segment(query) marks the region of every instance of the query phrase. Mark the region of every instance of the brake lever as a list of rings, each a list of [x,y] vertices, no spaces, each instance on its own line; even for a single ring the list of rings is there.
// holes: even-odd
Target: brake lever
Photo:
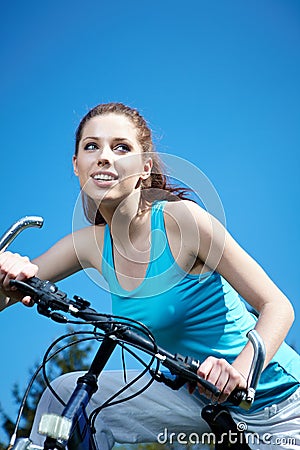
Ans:
[[[15,286],[18,290],[30,296],[37,305],[38,311],[41,315],[50,316],[52,311],[58,310],[65,312],[69,312],[72,304],[70,300],[67,298],[67,294],[59,290],[55,284],[48,281],[43,281],[36,277],[33,277],[25,281],[15,280],[11,280],[10,283],[11,286]]]
[[[185,357],[179,354],[175,354],[173,358],[160,356],[162,365],[168,368],[171,374],[176,376],[175,378],[170,380],[168,385],[173,388],[171,389],[177,390],[185,384],[189,382],[197,384],[201,384],[204,388],[210,391],[216,397],[220,395],[219,389],[213,384],[205,379],[201,377],[197,374],[197,369],[200,363],[189,356]],[[159,377],[158,381],[161,381],[165,383],[165,377]]]
[[[42,280],[36,277],[33,277],[24,281],[16,280],[11,280],[10,285],[15,287],[20,291],[30,296],[37,305],[37,309],[38,313],[52,319],[57,322],[65,323],[69,320],[64,316],[54,311],[57,311],[67,312],[76,317],[83,311],[89,309],[91,313],[95,311],[89,308],[90,302],[76,295],[75,294],[74,299],[69,299],[66,293],[59,290],[56,284],[46,280]]]
[[[9,285],[16,288],[23,293],[28,295],[32,297],[33,301],[38,295],[38,293],[36,289],[32,286],[31,286],[26,282],[18,280],[10,280]]]
[[[173,390],[179,390],[187,381],[183,378],[179,376],[177,376],[173,378],[168,377],[161,372],[159,371],[155,371],[154,369],[150,369],[150,373],[153,378],[158,382],[160,382],[164,384]]]
[[[228,399],[229,402],[245,410],[249,410],[253,403],[257,386],[263,367],[265,359],[265,348],[264,343],[257,331],[253,329],[248,332],[247,336],[252,345],[254,350],[254,354],[247,382],[247,389],[237,389],[232,392]],[[179,354],[174,354],[176,362],[174,368],[174,362],[168,358],[162,360],[162,364],[166,366],[170,371],[172,373],[176,374],[177,376],[174,381],[171,379],[166,381],[164,376],[158,376],[158,381],[161,381],[169,385],[174,389],[178,389],[185,383],[182,381],[187,379],[188,372],[193,372],[195,375],[193,382],[199,383],[211,392],[214,396],[218,397],[220,395],[220,391],[213,385],[206,380],[197,375],[197,370],[200,364],[200,362],[190,357],[186,357]],[[174,373],[171,369],[175,369]]]

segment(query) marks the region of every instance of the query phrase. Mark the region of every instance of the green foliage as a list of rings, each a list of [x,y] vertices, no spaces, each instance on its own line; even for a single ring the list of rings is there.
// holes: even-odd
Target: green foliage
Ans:
[[[61,348],[67,344],[72,344],[58,353],[50,361],[47,365],[47,374],[50,380],[51,380],[64,373],[81,370],[85,370],[89,367],[88,363],[93,345],[91,341],[87,341],[79,343],[81,337],[74,334],[67,338],[59,347]],[[25,403],[21,422],[18,433],[19,436],[25,437],[29,436],[30,431],[35,413],[37,404],[46,386],[43,375],[39,372],[27,398]],[[7,436],[8,441],[13,432],[15,424],[0,405],[0,414],[1,428]],[[22,400],[23,395],[18,384],[14,384],[12,388],[12,396],[16,405],[20,405]],[[37,363],[34,367],[29,370],[30,379],[38,367]],[[0,450],[7,449],[7,443],[0,442]],[[68,328],[68,333],[72,333],[72,329]],[[51,353],[58,349],[57,345]]]

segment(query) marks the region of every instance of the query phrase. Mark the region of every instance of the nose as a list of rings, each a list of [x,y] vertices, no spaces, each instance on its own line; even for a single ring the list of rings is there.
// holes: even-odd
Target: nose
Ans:
[[[113,161],[113,153],[108,145],[106,145],[97,151],[97,165],[100,166],[111,165]]]

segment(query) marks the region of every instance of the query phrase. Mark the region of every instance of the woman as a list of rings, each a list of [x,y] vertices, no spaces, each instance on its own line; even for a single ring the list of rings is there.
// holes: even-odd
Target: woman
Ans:
[[[87,267],[94,267],[106,278],[111,291],[114,313],[144,322],[153,331],[159,345],[171,351],[193,356],[202,361],[198,374],[216,385],[222,393],[218,400],[222,404],[236,387],[245,388],[252,358],[252,349],[246,337],[248,331],[254,327],[263,339],[266,349],[266,360],[254,405],[248,414],[236,408],[232,408],[235,419],[247,424],[248,432],[260,433],[261,443],[252,448],[271,448],[270,442],[264,442],[264,433],[271,433],[273,441],[277,438],[276,448],[287,448],[278,444],[282,436],[300,440],[300,357],[283,342],[293,320],[293,310],[289,301],[268,277],[262,269],[234,240],[219,222],[194,202],[187,199],[183,191],[167,185],[158,157],[153,148],[151,132],[145,121],[137,111],[122,104],[113,103],[96,106],[82,120],[77,130],[75,154],[73,158],[74,171],[80,182],[85,213],[91,225],[61,240],[45,253],[31,262],[27,259],[7,252],[0,255],[1,309],[19,300],[21,296],[8,285],[11,279],[25,279],[37,274],[40,278],[57,281]],[[142,396],[116,408],[104,410],[98,423],[98,439],[105,448],[110,448],[115,440],[122,442],[156,441],[158,435],[166,430],[170,433],[202,433],[209,430],[200,418],[199,410],[211,395],[198,386],[200,395],[191,395],[186,391],[174,392],[156,383]],[[93,401],[97,403],[114,391],[121,382],[117,373],[105,373],[100,389]],[[78,375],[68,374],[55,381],[55,387],[67,397]],[[37,416],[46,409],[59,412],[62,407],[46,392],[41,400]],[[259,314],[258,320],[247,311],[238,295],[239,293]],[[21,298],[24,305],[31,305],[30,297]],[[36,419],[33,435],[34,442],[40,439],[36,434]],[[147,411],[143,407],[146,397]]]

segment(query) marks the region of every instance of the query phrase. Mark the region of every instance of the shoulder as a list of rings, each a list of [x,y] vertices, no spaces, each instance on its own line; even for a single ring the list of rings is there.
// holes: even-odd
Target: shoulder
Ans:
[[[168,211],[176,212],[178,214],[189,211],[193,212],[197,211],[201,212],[201,211],[205,212],[205,210],[197,203],[191,200],[183,199],[182,200],[174,201],[170,201],[166,202],[165,206],[165,210]]]
[[[167,202],[164,209],[165,215],[165,221],[171,226],[176,224],[182,226],[189,227],[195,224],[199,228],[206,227],[208,223],[210,223],[213,218],[207,211],[198,204],[190,200],[178,200],[180,201]]]
[[[169,202],[165,204],[164,213],[164,219],[166,231],[171,248],[176,249],[176,253],[180,252],[182,254],[196,255],[198,252],[200,237],[198,222],[202,222],[199,218],[202,213],[202,208],[194,202],[187,200],[178,200],[180,201]]]
[[[84,228],[78,230],[72,233],[72,239],[75,251],[80,262],[83,267],[93,267],[99,269],[99,265],[100,257],[102,254],[104,240],[105,226],[101,225],[96,225],[94,226],[88,226]]]
[[[173,236],[177,239],[180,239],[182,244],[189,252],[197,255],[201,260],[205,261],[205,257],[212,249],[219,248],[223,248],[226,234],[226,229],[217,219],[197,203],[189,200],[182,200],[175,202],[168,202],[165,206],[165,216],[164,214],[166,228],[168,235]],[[218,254],[221,252],[218,250]]]

